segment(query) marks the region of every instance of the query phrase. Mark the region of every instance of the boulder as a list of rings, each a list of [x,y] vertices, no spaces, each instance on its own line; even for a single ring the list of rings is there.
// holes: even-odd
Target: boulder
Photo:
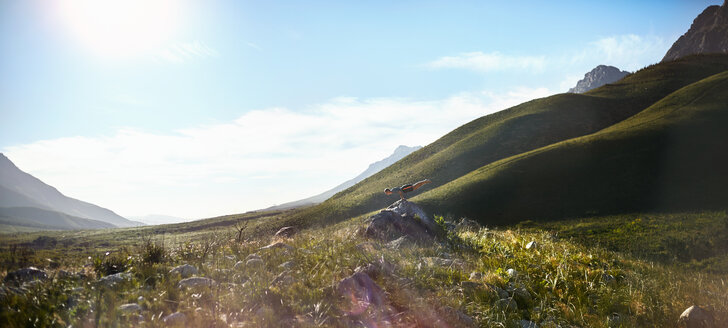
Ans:
[[[368,311],[372,307],[376,310],[385,307],[387,300],[383,290],[364,272],[355,272],[352,276],[342,279],[337,286],[337,292],[345,299],[351,301],[345,314],[352,316],[360,315]]]
[[[130,273],[122,272],[120,273],[113,274],[111,275],[105,276],[99,279],[98,282],[105,286],[110,287],[111,287],[119,283],[126,281],[131,281],[132,277]]]
[[[712,328],[716,327],[714,318],[712,314],[708,311],[698,306],[694,305],[685,310],[680,316],[677,324],[681,327],[692,328]]]
[[[172,269],[169,273],[172,274],[179,274],[184,278],[190,277],[194,275],[198,274],[198,269],[195,267],[191,265],[187,264],[183,264]]]
[[[292,237],[296,232],[296,229],[290,226],[280,228],[275,234],[274,237],[288,238]]]
[[[372,238],[383,240],[388,240],[404,236],[409,236],[416,240],[431,240],[445,232],[418,206],[414,203],[404,200],[399,200],[387,208],[381,211],[368,219],[368,225],[365,231],[365,236]]]
[[[186,278],[179,281],[178,286],[180,289],[187,288],[194,288],[204,286],[212,286],[218,284],[214,280],[204,277],[189,277],[191,278]]]
[[[186,315],[180,312],[176,312],[166,316],[161,320],[167,325],[173,326],[178,325],[183,325],[186,323],[187,319]]]
[[[35,280],[44,280],[48,278],[48,276],[46,272],[42,270],[38,269],[34,267],[29,267],[10,272],[8,273],[4,279],[4,281],[9,282],[9,281],[24,282]]]

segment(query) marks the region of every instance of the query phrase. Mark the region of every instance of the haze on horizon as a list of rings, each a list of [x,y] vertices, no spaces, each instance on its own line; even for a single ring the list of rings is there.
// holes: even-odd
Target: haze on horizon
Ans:
[[[631,72],[657,62],[704,8],[721,1],[590,1],[494,3],[430,1],[422,4],[377,2],[358,4],[323,1],[301,3],[214,1],[104,1],[82,0],[48,2],[33,0],[0,3],[0,150],[20,168],[73,197],[109,208],[124,216],[163,214],[191,219],[243,212],[315,195],[353,177],[365,169],[368,164],[388,156],[398,145],[425,145],[470,120],[536,98],[566,91],[595,66],[605,63]]]

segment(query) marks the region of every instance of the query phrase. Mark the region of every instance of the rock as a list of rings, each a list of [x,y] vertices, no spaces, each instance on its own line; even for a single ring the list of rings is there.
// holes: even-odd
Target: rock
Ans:
[[[190,277],[190,276],[198,274],[198,269],[195,267],[191,265],[187,264],[183,264],[183,265],[178,266],[169,271],[170,274],[179,274],[184,278]]]
[[[404,246],[411,245],[413,242],[411,237],[407,236],[402,236],[386,244],[387,248],[396,250],[399,249]]]
[[[469,280],[474,281],[479,281],[483,279],[483,274],[479,272],[471,272],[470,277],[469,275]]]
[[[534,241],[530,241],[526,246],[526,249],[529,250],[536,250],[538,247],[538,243]]]
[[[712,328],[716,327],[714,318],[712,314],[708,311],[698,306],[694,305],[685,310],[680,316],[677,324],[681,327],[692,328]]]
[[[464,292],[465,291],[471,291],[476,289],[480,287],[482,285],[481,284],[471,281],[461,281],[460,285]]]
[[[728,2],[724,2],[722,6],[713,5],[708,7],[699,15],[695,19],[687,32],[675,41],[662,60],[662,62],[671,61],[692,54],[723,53],[728,53]]]
[[[288,261],[279,265],[278,267],[281,268],[285,270],[289,270],[293,269],[296,265],[294,261]]]
[[[538,326],[535,322],[523,319],[525,320],[519,320],[519,324],[521,328],[538,328]]]
[[[532,297],[530,293],[525,288],[521,287],[519,288],[514,289],[513,294],[513,299],[517,302],[520,307],[525,308],[529,308],[531,304],[532,300]]]
[[[259,255],[255,253],[252,253],[248,255],[245,259],[245,261],[252,259],[259,259],[263,260],[262,259]]]
[[[276,242],[271,244],[260,248],[260,250],[279,249],[289,250],[293,250],[295,249],[294,247],[289,245],[282,242]]]
[[[29,267],[10,272],[9,272],[3,280],[7,282],[11,281],[20,282],[25,282],[33,280],[44,280],[48,278],[48,276],[45,271],[38,269],[34,267]]]
[[[514,299],[509,297],[510,298],[499,299],[501,300],[496,301],[496,306],[502,311],[518,311],[518,306]]]
[[[130,281],[132,278],[131,274],[125,272],[121,272],[121,273],[112,274],[112,275],[105,276],[99,279],[98,282],[108,287],[111,287],[119,283],[126,281]]]
[[[191,278],[186,278],[179,281],[178,286],[180,289],[187,288],[194,288],[202,286],[212,286],[218,284],[214,280],[204,277],[189,277]]]
[[[382,289],[364,272],[357,272],[351,276],[341,280],[337,287],[337,292],[345,299],[351,301],[347,311],[347,315],[359,315],[364,313],[371,307],[380,308],[386,304],[386,297]]]
[[[293,283],[294,282],[294,278],[290,275],[292,273],[289,271],[283,271],[272,281],[270,285],[272,286],[283,285],[289,285]]]
[[[118,307],[119,312],[128,313],[138,312],[142,310],[141,306],[135,303],[130,303],[128,304],[124,304]]]
[[[368,225],[364,235],[370,238],[384,240],[388,240],[403,236],[407,236],[411,237],[415,240],[431,240],[445,233],[421,208],[414,203],[404,200],[398,200],[398,201],[368,219]]]
[[[583,93],[610,83],[614,83],[629,74],[629,72],[621,70],[613,66],[599,65],[589,72],[585,74],[584,78],[578,82],[574,88],[569,89],[568,93]]]
[[[280,228],[275,234],[274,237],[289,238],[293,236],[296,232],[295,228],[294,228],[290,226]]]
[[[245,262],[245,266],[247,267],[256,268],[262,267],[264,266],[264,262],[262,259],[258,258],[251,258]]]
[[[394,271],[394,265],[380,257],[380,258],[373,262],[365,266],[355,268],[355,272],[361,272],[366,274],[370,277],[376,278],[381,275],[391,275]]]
[[[516,278],[518,276],[518,272],[515,269],[509,268],[506,272],[509,278]]]
[[[235,263],[234,268],[236,270],[242,270],[245,266],[245,261],[242,261],[242,260]]]
[[[166,316],[162,319],[165,324],[168,325],[174,326],[175,325],[183,325],[186,323],[187,319],[185,314],[180,312],[176,312]]]
[[[497,286],[491,284],[487,284],[488,287],[493,290],[497,293],[499,299],[506,299],[510,297],[509,293],[505,290]]]

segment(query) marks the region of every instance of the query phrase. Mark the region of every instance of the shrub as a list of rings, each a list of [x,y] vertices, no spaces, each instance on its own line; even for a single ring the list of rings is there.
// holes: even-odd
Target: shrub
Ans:
[[[126,271],[131,265],[131,257],[127,255],[120,253],[110,254],[110,252],[106,252],[104,256],[95,256],[93,260],[94,271],[100,276],[110,275]]]
[[[150,237],[144,239],[141,248],[141,258],[143,263],[147,264],[151,264],[160,263],[164,261],[166,257],[166,251],[164,247],[164,242],[154,242]]]

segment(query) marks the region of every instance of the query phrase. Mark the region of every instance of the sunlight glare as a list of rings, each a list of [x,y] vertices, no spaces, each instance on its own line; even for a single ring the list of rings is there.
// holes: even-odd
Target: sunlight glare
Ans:
[[[176,3],[171,0],[71,0],[67,1],[59,1],[56,11],[62,24],[76,41],[88,50],[99,56],[115,58],[135,56],[151,52],[160,48],[171,35],[177,22],[178,10]]]

